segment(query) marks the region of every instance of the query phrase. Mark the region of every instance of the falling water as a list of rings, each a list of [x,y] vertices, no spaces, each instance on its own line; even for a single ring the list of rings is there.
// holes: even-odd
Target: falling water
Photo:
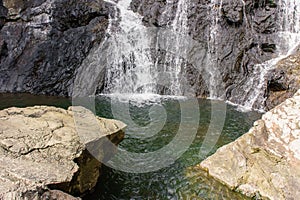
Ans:
[[[263,111],[263,104],[265,100],[264,94],[264,90],[266,86],[266,76],[269,70],[273,69],[276,65],[276,63],[282,59],[287,57],[293,53],[295,49],[299,44],[300,38],[300,1],[296,0],[279,0],[278,4],[278,8],[280,9],[278,16],[278,22],[279,30],[278,34],[279,40],[279,45],[276,46],[279,52],[278,56],[261,64],[256,65],[253,72],[251,77],[249,77],[248,82],[245,86],[245,90],[249,92],[247,99],[242,107],[249,108],[247,109],[253,108],[255,104],[259,105],[258,109]]]
[[[109,34],[111,36],[110,41],[109,51],[112,55],[108,58],[107,65],[107,72],[104,93],[138,93],[142,94],[149,93],[157,93],[157,88],[162,82],[160,79],[168,80],[167,88],[170,95],[183,95],[182,86],[182,70],[185,68],[186,62],[181,56],[186,53],[185,47],[186,45],[186,36],[188,33],[188,24],[187,24],[189,0],[178,0],[177,9],[174,19],[169,27],[166,27],[171,31],[165,36],[159,38],[164,40],[167,44],[165,48],[166,54],[163,65],[158,66],[158,58],[153,55],[153,49],[159,50],[153,43],[154,37],[151,32],[151,28],[143,26],[142,16],[130,10],[130,6],[131,0],[121,0],[117,3],[106,0],[115,5],[117,14],[110,19]],[[117,25],[119,27],[113,27]]]
[[[116,5],[115,19],[110,19],[110,24],[119,20],[118,28],[117,26],[115,31],[110,27],[109,33],[111,37],[109,41],[110,41],[109,49],[110,55],[107,62],[107,72],[104,93],[150,93],[154,92],[154,88],[153,84],[154,80],[151,74],[151,70],[153,67],[153,63],[150,52],[150,37],[146,28],[142,23],[142,16],[129,9],[130,7],[131,0],[121,0],[117,4],[110,1],[106,1]],[[119,13],[119,16],[116,14]]]
[[[156,65],[156,70],[163,74],[164,78],[169,80],[168,86],[168,92],[173,95],[183,95],[185,94],[183,86],[184,78],[183,72],[187,64],[185,58],[187,54],[187,47],[188,23],[188,14],[189,0],[178,0],[176,12],[174,19],[171,22],[166,28],[169,30],[166,35],[162,34],[157,42],[158,43],[165,42],[165,57],[163,58],[164,62],[160,65]],[[163,20],[167,19],[172,11],[171,6],[172,8],[173,2],[167,1],[167,4],[165,8],[163,13],[160,18]],[[157,45],[156,50],[158,50],[161,46]]]
[[[209,11],[209,15],[210,15],[212,20],[211,21],[210,31],[208,43],[208,53],[207,57],[206,71],[209,75],[209,84],[210,98],[214,99],[218,98],[222,98],[221,96],[222,92],[224,95],[224,91],[220,91],[220,87],[218,86],[222,85],[221,80],[222,80],[218,66],[219,62],[218,61],[218,56],[219,58],[218,52],[219,44],[218,46],[219,32],[219,23],[221,15],[222,5],[223,7],[223,1],[217,0],[212,0],[211,3]]]
[[[139,94],[152,93],[154,94],[159,93],[157,87],[162,83],[161,78],[168,81],[167,87],[170,95],[185,95],[183,83],[184,71],[188,62],[181,56],[188,54],[186,41],[186,37],[189,33],[188,22],[188,12],[190,4],[189,0],[178,0],[176,8],[176,13],[172,20],[167,23],[167,28],[171,30],[174,34],[164,37],[165,47],[165,53],[163,61],[158,62],[159,52],[159,45],[153,43],[154,37],[148,27],[144,26],[141,16],[130,9],[131,0],[121,0],[117,3],[106,0],[115,5],[116,11],[114,15],[110,20],[109,32],[110,38],[109,51],[111,55],[107,59],[106,83],[103,92],[106,93],[132,93]],[[256,105],[262,105],[257,109],[262,109],[265,100],[264,95],[264,91],[266,84],[266,76],[270,69],[272,69],[279,60],[291,54],[300,41],[300,1],[294,0],[279,0],[278,5],[278,41],[277,48],[278,56],[261,64],[255,65],[243,88],[246,94],[241,104],[247,108],[252,108]],[[218,42],[220,37],[220,19],[223,0],[211,0],[209,12],[211,19],[210,33],[208,39],[208,45],[207,62],[202,75],[209,86],[210,98],[224,98],[223,94],[226,93],[222,89],[222,80],[219,68]],[[163,21],[170,18],[174,2],[167,0],[165,10],[160,17]],[[244,12],[245,21],[247,25],[252,25],[248,22]],[[245,0],[240,0],[243,4],[245,13]]]
[[[188,18],[188,1],[190,0],[179,0],[177,7],[176,15],[174,21],[173,19],[172,27],[173,31],[177,34],[174,34],[177,36],[174,44],[175,50],[174,48],[175,62],[173,67],[173,75],[172,79],[174,80],[172,83],[170,88],[172,93],[181,95],[182,91],[180,87],[181,84],[180,77],[181,70],[186,67],[186,62],[178,56],[183,54],[181,53],[179,52],[184,50],[183,55],[187,53],[185,47],[184,48],[185,42],[183,41],[187,38],[184,37],[187,36],[188,32],[188,26],[187,22]]]

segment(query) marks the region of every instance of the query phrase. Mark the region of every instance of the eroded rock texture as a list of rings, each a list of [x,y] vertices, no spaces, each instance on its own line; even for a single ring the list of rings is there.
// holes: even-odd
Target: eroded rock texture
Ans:
[[[270,111],[263,115],[262,119],[255,122],[254,127],[247,133],[235,141],[221,148],[213,155],[202,162],[198,167],[207,170],[210,175],[233,189],[241,192],[249,196],[263,197],[276,200],[282,199],[297,199],[300,194],[300,126],[299,122],[300,116],[300,89],[295,95]]]
[[[269,74],[267,92],[267,96],[266,107],[268,110],[273,108],[277,105],[281,103],[286,99],[292,97],[295,93],[300,87],[300,52],[298,52],[280,61],[277,65],[275,69],[270,71]]]
[[[38,1],[34,0],[25,1],[19,0],[1,0],[0,6],[0,91],[19,92],[27,92],[39,94],[47,94],[68,96],[71,92],[72,84],[77,69],[88,54],[91,48],[101,42],[104,36],[108,23],[109,6],[101,0],[42,0]]]
[[[199,66],[206,70],[197,69],[193,71],[195,75],[197,70],[202,74],[204,80],[217,79],[215,86],[218,92],[217,96],[225,98],[233,102],[240,104],[248,100],[250,90],[249,88],[257,86],[257,82],[251,83],[250,76],[259,70],[256,65],[275,57],[278,53],[277,45],[281,44],[276,35],[278,28],[278,14],[280,10],[275,1],[261,0],[252,0],[246,1],[234,0],[212,1],[208,0],[194,1],[189,1],[188,21],[189,35],[194,41],[201,44],[206,50],[204,58],[198,60]],[[178,1],[153,1],[133,0],[131,5],[132,9],[142,15],[145,25],[166,28],[170,24],[175,17],[178,4]],[[197,90],[196,95],[203,96],[207,96],[209,88],[203,81],[199,81],[200,86]],[[212,71],[213,76],[207,72],[209,71],[206,67],[218,69]],[[254,107],[258,108],[261,106],[254,103]],[[264,88],[267,88],[267,80],[264,84]],[[206,56],[210,56],[208,60]]]
[[[19,92],[28,92],[38,94],[45,94],[70,96],[74,88],[73,82],[77,74],[81,74],[89,70],[83,65],[89,65],[90,60],[86,59],[93,48],[97,48],[104,39],[109,17],[118,17],[118,10],[112,5],[101,0],[52,0],[43,0],[39,1],[3,0],[0,5],[0,91]],[[252,98],[250,94],[259,83],[257,79],[260,73],[257,65],[277,56],[282,42],[278,37],[280,22],[279,15],[282,10],[277,5],[278,1],[262,0],[202,0],[198,1],[190,0],[188,4],[188,41],[199,44],[196,50],[192,49],[186,62],[188,66],[181,72],[186,75],[187,83],[182,85],[187,89],[194,88],[193,94],[185,93],[183,94],[204,97],[210,96],[211,87],[215,88],[213,96],[229,100],[238,104],[242,104]],[[178,0],[173,1],[153,0],[132,0],[131,9],[141,15],[145,26],[163,28],[169,28],[175,18],[178,7]],[[84,80],[86,82],[94,82],[97,93],[102,92],[105,76],[105,67],[104,70],[94,74],[100,78]],[[263,91],[259,96],[272,98],[270,91],[275,90],[271,82],[276,82],[280,75],[269,78],[269,88],[267,79],[263,84]],[[165,62],[165,49],[155,49],[154,56],[158,64],[171,62]],[[270,102],[265,105],[261,102],[252,102],[254,108],[273,107]],[[162,89],[157,93],[169,93]],[[118,24],[118,19],[113,21]],[[114,31],[118,31],[115,26]]]
[[[10,108],[0,111],[0,195],[0,199],[25,199],[23,198],[34,199],[40,197],[43,199],[54,199],[55,195],[61,197],[60,199],[73,199],[60,190],[74,195],[80,195],[92,189],[97,184],[101,169],[101,163],[88,152],[86,148],[90,145],[94,146],[102,139],[107,138],[111,141],[117,144],[123,139],[125,126],[122,122],[100,118],[96,118],[98,125],[100,131],[91,133],[85,136],[87,139],[83,140],[78,133],[74,121],[74,109],[79,110],[82,121],[89,119],[89,111],[81,107],[71,107],[67,110],[53,107],[39,106],[34,107],[22,108]],[[102,156],[107,153],[110,155],[114,152],[106,152],[102,145]],[[87,143],[82,141],[90,141]]]

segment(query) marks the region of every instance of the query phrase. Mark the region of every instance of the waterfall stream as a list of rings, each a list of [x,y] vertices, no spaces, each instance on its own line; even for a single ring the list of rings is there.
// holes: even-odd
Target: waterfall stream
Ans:
[[[117,3],[108,0],[106,1],[116,6],[116,15],[110,21],[110,29],[107,33],[111,36],[109,45],[111,56],[107,62],[107,72],[104,93],[139,94],[151,93],[155,94],[163,92],[157,92],[160,85],[166,86],[170,95],[183,95],[181,84],[182,80],[182,69],[185,68],[186,62],[181,55],[186,54],[185,49],[185,42],[188,31],[187,20],[188,0],[179,0],[175,17],[171,24],[168,28],[171,34],[153,35],[152,29],[143,25],[142,18],[138,13],[133,12],[130,8],[131,0],[121,0]],[[165,56],[162,63],[158,63],[159,55],[155,56],[160,49],[158,40],[162,40],[163,37]],[[117,24],[119,27],[112,28]],[[167,6],[165,12],[169,11]],[[119,20],[120,23],[114,23]],[[165,83],[167,79],[168,84]],[[153,53],[153,50],[157,51]]]
[[[255,104],[259,105],[258,109],[263,111],[264,107],[264,103],[266,98],[264,94],[266,86],[266,76],[269,71],[274,68],[279,61],[287,57],[292,54],[300,43],[300,1],[296,0],[279,0],[278,4],[278,8],[280,8],[280,13],[279,11],[277,25],[279,30],[278,34],[279,40],[277,47],[278,51],[278,56],[261,64],[257,64],[248,80],[247,84],[244,87],[244,89],[248,94],[242,106],[247,109],[253,108]]]
[[[221,12],[223,4],[223,0],[212,0],[211,3],[211,7],[208,14],[210,15],[211,19],[210,31],[208,43],[208,57],[207,62],[205,68],[209,75],[209,84],[210,98],[213,99],[222,98],[223,94],[224,94],[224,90],[218,87],[222,85],[222,78],[220,74],[219,68],[219,59],[218,50],[219,46],[218,44],[218,40],[220,36],[219,30],[219,22],[221,18]]]
[[[110,28],[108,32],[111,36],[110,40],[109,51],[110,54],[107,63],[106,85],[104,89],[104,93],[150,93],[154,92],[153,84],[154,80],[151,74],[151,70],[153,69],[153,61],[150,54],[150,37],[148,34],[147,29],[142,23],[142,16],[129,9],[131,0],[121,0],[116,3],[110,1],[106,1],[116,5],[116,10],[114,18],[110,19]],[[116,24],[111,25],[114,22],[119,21],[118,27],[112,27]]]
[[[157,30],[155,35],[151,29],[143,24],[143,17],[130,9],[131,0],[121,0],[116,3],[111,0],[105,0],[115,5],[115,15],[111,17],[108,32],[110,36],[109,55],[107,59],[106,74],[106,78],[103,93],[110,94],[114,93],[125,94],[153,94],[186,95],[186,91],[190,86],[186,84],[185,76],[188,60],[187,60],[189,52],[186,36],[189,36],[188,16],[189,6],[193,3],[188,0],[178,0],[175,15],[172,19],[172,9],[174,5],[174,1],[167,1],[163,11],[158,20],[167,22],[166,28],[170,30],[172,34],[160,36]],[[270,69],[273,69],[278,61],[290,55],[299,44],[300,38],[300,1],[294,0],[278,0],[277,6],[279,10],[276,23],[278,31],[276,32],[277,42],[276,46],[277,56],[274,58],[263,63],[255,65],[251,70],[245,82],[240,85],[244,95],[240,99],[239,103],[243,108],[250,109],[259,105],[258,109],[263,109],[265,99],[264,95],[266,86],[266,77]],[[211,20],[210,25],[207,44],[206,61],[205,65],[199,70],[209,91],[209,97],[213,99],[225,99],[225,88],[222,88],[223,83],[220,71],[220,67],[218,51],[219,45],[219,38],[221,38],[220,28],[223,0],[212,0],[209,5],[208,14]],[[247,27],[253,27],[246,17],[246,5],[244,0],[240,0],[243,5],[243,11],[244,21]],[[163,40],[164,44],[164,54],[162,57],[161,45],[159,40]],[[162,85],[165,87],[163,90],[158,88]]]

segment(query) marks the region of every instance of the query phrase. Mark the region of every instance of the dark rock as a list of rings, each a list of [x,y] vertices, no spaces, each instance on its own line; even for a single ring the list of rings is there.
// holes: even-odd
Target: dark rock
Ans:
[[[197,42],[203,44],[207,55],[209,52],[209,47],[213,44],[209,44],[211,27],[217,25],[217,32],[215,44],[217,45],[213,52],[215,59],[215,68],[217,68],[220,74],[220,83],[218,96],[225,96],[229,100],[236,103],[240,103],[244,102],[247,95],[243,91],[242,86],[247,85],[247,77],[256,70],[256,65],[268,60],[277,55],[276,44],[276,38],[273,34],[277,32],[276,25],[276,15],[279,11],[274,1],[258,0],[245,1],[244,5],[243,1],[223,0],[221,4],[212,5],[211,1],[205,0],[196,2],[191,1],[189,7],[188,19],[189,35]],[[151,1],[133,0],[131,6],[134,11],[142,15],[146,26],[168,27],[175,17],[178,1],[173,1],[171,4],[164,1]],[[209,95],[207,81],[199,81],[200,86],[196,92]],[[221,7],[218,23],[214,24],[216,20],[214,13]],[[207,66],[206,60],[200,60],[202,66]]]
[[[266,108],[269,110],[273,108],[277,105],[281,103],[286,99],[292,97],[297,91],[300,87],[300,51],[282,60],[276,65],[275,69],[271,70],[268,75],[268,82],[266,92],[267,99],[266,102]]]
[[[274,44],[262,43],[261,45],[261,49],[265,52],[269,52],[274,53],[276,49],[276,45]]]
[[[8,10],[7,8],[3,6],[2,0],[0,2],[0,31],[4,25],[7,18]]]
[[[232,0],[230,1],[226,1],[224,5],[222,7],[222,14],[223,16],[226,20],[228,24],[234,25],[234,24],[238,25],[243,23],[244,17],[244,13],[243,15],[244,10],[243,6],[242,1],[238,1]]]
[[[31,0],[27,1],[17,0],[4,0],[0,4],[0,27],[3,26],[0,32],[0,92],[28,92],[32,93],[70,96],[74,87],[73,82],[76,75],[82,73],[79,68],[90,52],[102,42],[105,37],[105,32],[108,26],[108,18],[115,12],[111,5],[100,0],[56,0],[52,1],[46,0]],[[197,64],[203,68],[199,69],[187,59],[188,67],[181,73],[185,75],[184,87],[188,90],[191,86],[195,90],[193,95],[200,96],[209,96],[209,81],[212,77],[208,70],[214,68],[218,70],[216,87],[218,91],[217,96],[225,98],[235,103],[241,104],[247,100],[249,91],[244,91],[249,81],[249,76],[256,73],[258,69],[257,65],[278,56],[279,42],[277,35],[277,17],[280,10],[277,6],[276,1],[266,0],[248,0],[243,1],[227,0],[214,4],[209,0],[191,1],[188,8],[188,28],[189,36],[196,42],[200,44],[203,55],[198,56]],[[173,1],[155,0],[132,0],[131,9],[143,16],[143,21],[146,26],[169,28],[176,15],[178,0]],[[105,77],[105,68],[95,82],[98,94],[102,91]],[[276,76],[273,81],[265,81],[264,88],[270,83],[270,88],[281,88],[275,82]],[[216,28],[215,39],[211,39],[211,28]],[[168,88],[160,88],[158,93],[168,93]],[[212,65],[208,65],[209,60],[213,60]],[[164,56],[155,54],[160,59]],[[257,102],[253,107],[260,107]],[[194,56],[197,52],[189,52]],[[266,90],[264,96],[268,95]]]
[[[71,0],[40,1],[34,0],[27,1],[11,0],[4,0],[2,8],[0,5],[0,16],[6,16],[5,10],[9,9],[6,21],[0,33],[1,56],[0,65],[0,91],[4,92],[27,92],[41,94],[61,95],[68,96],[71,92],[73,80],[79,67],[88,54],[91,48],[101,42],[104,36],[108,23],[109,5],[100,0],[83,0],[79,1]]]

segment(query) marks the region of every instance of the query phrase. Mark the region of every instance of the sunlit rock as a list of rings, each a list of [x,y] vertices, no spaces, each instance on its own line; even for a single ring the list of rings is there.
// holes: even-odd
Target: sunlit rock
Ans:
[[[300,194],[300,128],[299,124],[300,114],[300,89],[295,95],[270,111],[263,115],[262,119],[255,122],[254,127],[247,133],[235,141],[227,145],[220,148],[216,153],[205,160],[198,166],[208,171],[209,175],[215,178],[221,182],[227,185],[234,190],[239,191],[251,197],[265,197],[276,200],[285,199],[297,199]]]
[[[85,137],[87,142],[83,142],[82,133],[78,135],[78,128],[80,125],[74,123],[75,109],[77,113],[81,112],[79,117],[76,122],[90,120],[90,112],[82,107],[71,107],[67,110],[53,107],[39,106],[24,108],[10,108],[0,111],[0,199],[22,199],[21,196],[37,196],[41,195],[49,189],[56,189],[76,195],[79,195],[92,189],[96,184],[100,175],[101,165],[98,159],[95,159],[86,148],[90,145],[96,146],[95,144],[103,138],[107,138],[111,141],[117,144],[123,139],[125,126],[122,122],[95,117],[99,126],[99,132],[91,132]],[[63,196],[57,192],[50,191],[43,196],[53,194]],[[91,130],[86,123],[86,129]],[[102,145],[102,153],[105,151]]]

